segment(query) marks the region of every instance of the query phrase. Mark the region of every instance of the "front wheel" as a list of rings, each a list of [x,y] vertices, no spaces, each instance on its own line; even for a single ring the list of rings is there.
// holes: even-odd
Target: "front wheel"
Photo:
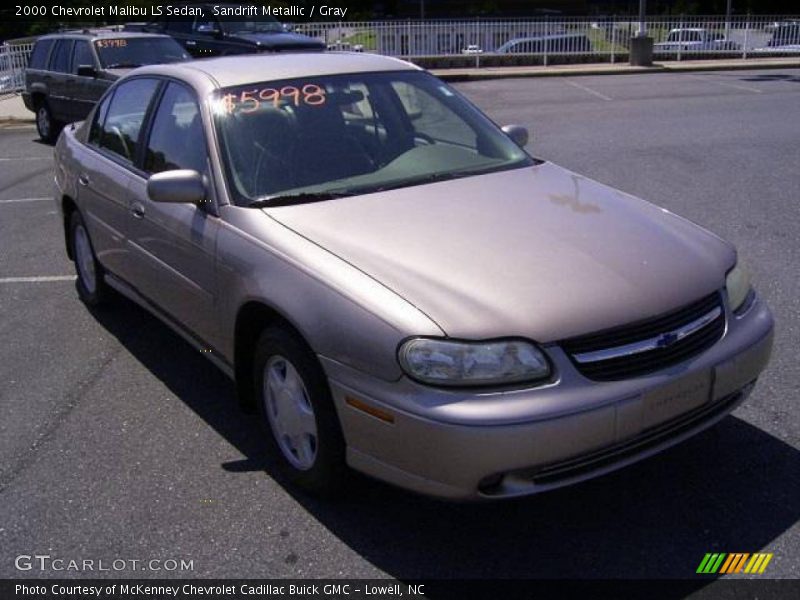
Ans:
[[[347,474],[345,459],[345,444],[325,376],[314,355],[300,339],[286,328],[270,327],[263,332],[258,341],[254,363],[254,377],[259,409],[270,447],[277,453],[282,471],[293,483],[312,493],[327,495],[338,492]]]

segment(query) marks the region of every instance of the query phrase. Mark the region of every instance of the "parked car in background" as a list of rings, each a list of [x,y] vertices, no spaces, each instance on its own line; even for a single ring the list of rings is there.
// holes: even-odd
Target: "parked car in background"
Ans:
[[[471,55],[478,54],[482,54],[484,51],[479,45],[475,44],[470,44],[465,48],[461,50],[462,54]]]
[[[554,53],[589,53],[593,51],[593,46],[586,35],[578,34],[553,34],[512,39],[497,48],[496,52],[502,54],[531,54]]]
[[[653,44],[653,53],[666,53],[720,51],[737,51],[742,47],[734,41],[724,39],[724,33],[711,31],[704,28],[677,28],[670,31],[665,41]]]
[[[247,19],[214,16],[213,7],[224,8],[234,8],[240,5],[226,4],[189,4],[188,8],[202,8],[202,16],[188,18],[184,16],[164,16],[142,28],[145,31],[163,33],[171,36],[195,57],[208,57],[237,54],[268,52],[301,51],[322,51],[326,49],[326,44],[320,40],[290,31],[274,18],[266,16]]]
[[[115,289],[153,312],[234,380],[243,404],[261,413],[265,441],[292,482],[318,493],[342,488],[348,467],[422,493],[456,499],[503,498],[531,494],[581,481],[644,459],[713,425],[744,401],[770,357],[774,322],[731,243],[670,212],[526,153],[527,131],[519,126],[499,127],[445,83],[408,62],[366,53],[322,53],[316,56],[289,53],[213,59],[141,68],[114,84],[83,124],[65,129],[55,149],[56,203],[63,217],[67,254],[76,264],[78,294],[88,306],[103,303]]]
[[[766,47],[773,48],[795,47],[800,46],[800,21],[796,21],[792,20],[776,24],[771,37]]]
[[[8,55],[4,54],[0,54],[0,93],[5,93],[19,91],[24,85],[24,74],[22,70],[16,69]]]
[[[327,50],[331,51],[350,52],[363,52],[364,48],[363,44],[352,44],[349,42],[338,40],[334,42],[327,45]]]
[[[132,69],[143,65],[186,61],[191,57],[169,36],[146,33],[121,32],[102,30],[83,30],[42,36],[35,43],[25,74],[25,89],[22,95],[25,106],[36,114],[36,124],[39,135],[43,141],[54,142],[65,123],[83,120],[111,83]]]

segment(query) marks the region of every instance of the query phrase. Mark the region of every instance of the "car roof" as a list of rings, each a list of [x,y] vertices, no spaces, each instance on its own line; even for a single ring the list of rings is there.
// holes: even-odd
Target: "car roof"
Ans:
[[[164,65],[155,65],[138,68],[136,74],[172,75],[192,82],[200,73],[220,88],[264,81],[365,72],[380,72],[404,70],[423,70],[413,64],[393,58],[369,53],[343,52],[297,53],[286,52],[282,53],[242,55],[194,60]]]
[[[169,36],[163,34],[135,31],[119,31],[99,29],[87,29],[79,30],[67,30],[44,35],[36,40],[61,38],[65,38],[85,39],[92,40],[108,38],[143,38],[141,37],[151,38],[155,37],[162,38],[168,38]]]

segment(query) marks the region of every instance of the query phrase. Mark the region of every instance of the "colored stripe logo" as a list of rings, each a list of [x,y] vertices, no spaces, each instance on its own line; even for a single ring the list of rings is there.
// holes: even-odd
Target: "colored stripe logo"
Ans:
[[[753,574],[762,574],[773,557],[773,553],[706,553],[695,573],[702,574],[736,574],[740,573]]]

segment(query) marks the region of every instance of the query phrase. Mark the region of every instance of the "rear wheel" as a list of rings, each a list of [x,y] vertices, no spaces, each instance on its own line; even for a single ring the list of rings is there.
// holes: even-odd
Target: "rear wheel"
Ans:
[[[283,472],[292,482],[310,492],[327,495],[339,491],[347,473],[345,462],[345,446],[338,419],[325,376],[314,355],[300,339],[286,328],[270,327],[263,332],[258,341],[254,363],[254,377],[259,409],[270,447],[275,451]]]
[[[76,209],[71,215],[70,224],[70,242],[77,275],[76,287],[80,298],[84,303],[90,306],[98,306],[108,301],[110,295],[110,291],[103,278],[103,271],[101,265],[97,262],[85,223]]]
[[[42,141],[51,144],[55,142],[64,125],[53,118],[52,113],[46,100],[42,99],[37,103],[36,112],[36,123],[37,131]]]

